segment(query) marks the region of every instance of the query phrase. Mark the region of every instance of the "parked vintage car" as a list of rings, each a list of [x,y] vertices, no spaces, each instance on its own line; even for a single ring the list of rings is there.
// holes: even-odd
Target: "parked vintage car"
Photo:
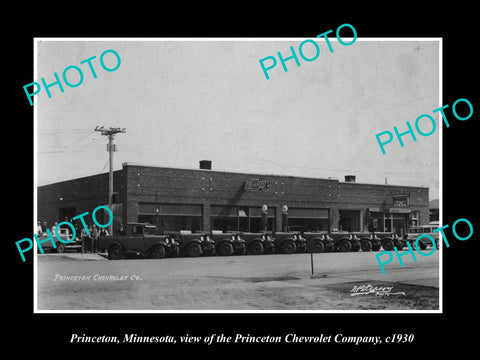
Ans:
[[[237,233],[212,230],[210,237],[214,242],[215,246],[215,251],[217,254],[222,256],[239,255],[245,254],[246,250],[245,240]]]
[[[100,236],[98,240],[98,248],[102,251],[108,251],[108,259],[113,260],[118,260],[128,253],[153,258],[160,259],[166,256],[171,257],[175,257],[179,255],[179,245],[174,238],[167,235],[156,235],[156,226],[146,223],[127,223],[125,235],[105,236]]]
[[[439,249],[439,232],[434,233],[433,231],[439,227],[437,224],[430,224],[428,225],[411,226],[409,232],[403,235],[404,241],[409,242],[412,248],[415,249],[415,242],[419,236],[425,234],[430,235],[434,239],[435,243],[436,249]],[[427,237],[422,237],[418,242],[418,246],[421,250],[425,250],[428,247],[433,247],[432,241]]]
[[[211,255],[215,254],[215,245],[214,241],[210,237],[210,235],[202,232],[192,232],[188,230],[181,230],[179,231],[165,231],[164,234],[174,238],[179,245],[180,251],[180,256],[197,257],[203,254],[206,255]]]
[[[393,251],[393,250],[395,246],[398,251],[402,250],[405,245],[405,240],[401,237],[394,233],[390,232],[374,232],[373,234],[380,239],[381,239],[381,247],[386,251]],[[375,251],[375,247],[373,250]]]
[[[68,243],[65,243],[58,240],[54,231],[50,230],[55,243],[55,248],[51,241],[47,241],[43,242],[40,246],[44,252],[51,252],[62,253],[68,250],[73,250],[78,252],[82,252],[82,240],[77,236],[72,240],[70,241],[72,234],[69,228],[59,228],[58,233],[61,239],[65,241],[69,241]],[[48,237],[48,233],[43,232],[41,236],[37,235],[39,243],[40,242]]]
[[[358,250],[360,247],[360,242],[356,235],[349,232],[339,231],[333,231],[328,234],[333,239],[334,245],[334,251],[344,252],[348,252]]]
[[[253,255],[270,254],[274,252],[274,241],[270,233],[263,233],[241,232],[240,235],[245,242],[246,249],[248,253]]]
[[[331,252],[334,247],[334,242],[333,240],[326,231],[321,231],[317,232],[303,232],[302,237],[306,240],[307,246],[307,251],[310,252],[320,253],[327,252]]]
[[[351,234],[354,234],[359,240],[359,248],[352,248],[353,252],[354,251],[362,250],[364,252],[373,251],[377,251],[381,248],[382,242],[381,238],[378,237],[375,233],[367,232],[354,232]]]
[[[305,252],[307,247],[307,243],[306,241],[299,232],[276,232],[274,235],[274,245],[277,252],[287,254],[291,254],[297,252]]]

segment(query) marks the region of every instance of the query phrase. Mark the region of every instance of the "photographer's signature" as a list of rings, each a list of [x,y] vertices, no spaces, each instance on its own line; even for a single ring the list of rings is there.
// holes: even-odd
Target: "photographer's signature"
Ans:
[[[396,292],[392,293],[393,287],[393,286],[389,287],[383,286],[374,287],[370,284],[366,285],[354,286],[351,291],[350,289],[351,296],[363,295],[367,295],[371,294],[382,297],[384,296],[401,295],[406,295],[405,292]]]

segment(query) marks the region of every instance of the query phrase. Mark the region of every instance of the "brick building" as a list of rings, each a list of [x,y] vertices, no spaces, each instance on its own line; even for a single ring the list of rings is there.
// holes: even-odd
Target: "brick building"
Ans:
[[[346,176],[344,181],[290,176],[253,174],[213,171],[209,161],[200,161],[200,169],[183,169],[146,166],[124,162],[122,169],[114,172],[114,232],[121,222],[149,222],[157,225],[159,231],[176,230],[209,231],[213,229],[226,230],[257,231],[261,229],[261,204],[268,205],[268,230],[281,231],[282,205],[288,205],[288,220],[291,229],[328,230],[340,229],[348,231],[370,230],[404,232],[412,225],[429,223],[429,188],[419,187],[356,183],[354,176]],[[108,174],[100,174],[38,187],[38,220],[51,224],[55,221],[63,221],[87,211],[91,213],[97,206],[108,204]]]

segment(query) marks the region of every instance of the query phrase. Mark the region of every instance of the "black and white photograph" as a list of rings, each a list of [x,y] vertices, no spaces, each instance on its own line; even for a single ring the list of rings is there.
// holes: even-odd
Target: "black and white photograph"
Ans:
[[[475,314],[478,243],[477,172],[478,81],[475,9],[461,2],[425,7],[407,2],[395,4],[272,4],[226,8],[181,3],[182,11],[155,4],[113,4],[78,5],[30,4],[18,12],[7,12],[14,22],[4,22],[5,106],[3,157],[5,270],[2,276],[9,328],[4,339],[7,350],[34,350],[51,358],[74,356],[129,358],[133,355],[183,358],[212,356],[325,357],[434,356],[455,348],[467,353],[476,345],[476,331],[466,327]]]
[[[38,86],[33,84],[37,133],[37,235],[43,249],[36,254],[36,311],[252,311],[256,312],[441,311],[441,244],[439,240],[440,163],[439,118],[441,105],[441,38],[362,39],[351,24],[322,38],[312,39],[183,38],[179,39],[36,39]]]

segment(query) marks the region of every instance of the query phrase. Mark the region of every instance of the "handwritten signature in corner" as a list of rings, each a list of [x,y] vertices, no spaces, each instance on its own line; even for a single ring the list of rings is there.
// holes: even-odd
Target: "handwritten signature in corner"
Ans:
[[[370,284],[366,285],[354,286],[350,291],[350,295],[352,296],[365,295],[372,294],[378,297],[397,295],[406,295],[405,292],[398,292],[392,293],[393,286],[391,287],[386,287],[382,286],[374,287]]]

